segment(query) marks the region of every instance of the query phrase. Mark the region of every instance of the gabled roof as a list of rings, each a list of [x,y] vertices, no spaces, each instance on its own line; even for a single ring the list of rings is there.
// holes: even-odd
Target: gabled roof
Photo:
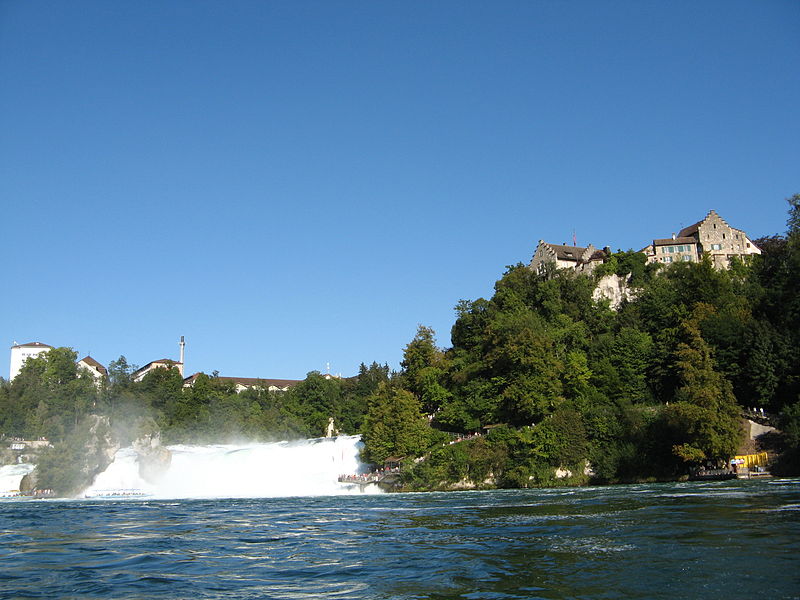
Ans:
[[[697,233],[699,227],[705,219],[697,222],[692,225],[681,230],[678,235],[680,237],[687,237],[692,236]]]
[[[14,345],[10,348],[26,348],[30,347],[39,348],[48,348],[52,349],[53,347],[43,343],[39,342],[30,342],[30,343]]]
[[[681,230],[678,235],[680,237],[686,237],[693,236],[697,233],[700,226],[706,221],[713,216],[718,217],[726,226],[730,227],[730,226],[716,211],[712,209],[708,213],[705,218],[692,225]]]
[[[300,380],[276,379],[253,378],[243,377],[228,377],[218,376],[216,379],[221,381],[228,382],[248,387],[253,387],[257,386],[264,387],[277,387],[281,388],[290,387],[299,383],[300,383]]]
[[[165,364],[173,366],[183,365],[181,362],[166,358],[163,359],[156,360],[148,363],[136,371],[132,373],[132,376],[147,370],[154,365],[161,364]]]
[[[546,243],[555,253],[558,260],[571,260],[578,261],[588,248],[582,247],[552,244]]]
[[[698,243],[696,239],[692,237],[678,237],[674,238],[654,239],[653,241],[653,245],[658,246],[670,245],[679,244],[693,244]]]
[[[100,363],[90,356],[87,356],[78,361],[78,363],[84,363],[94,368],[104,375],[107,375],[107,369]]]
[[[301,380],[281,379],[252,378],[248,377],[232,377],[218,376],[212,379],[219,381],[247,387],[263,387],[267,388],[271,387],[284,388],[291,387],[301,382]],[[196,373],[184,379],[184,383],[189,385],[194,383],[197,378],[201,373]]]

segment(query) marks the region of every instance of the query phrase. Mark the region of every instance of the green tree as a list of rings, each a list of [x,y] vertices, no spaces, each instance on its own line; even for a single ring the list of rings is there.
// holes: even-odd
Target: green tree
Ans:
[[[336,379],[327,379],[317,371],[308,372],[306,379],[290,389],[287,393],[296,404],[299,415],[314,437],[324,436],[330,417],[334,417],[335,421],[340,423],[342,419],[342,391],[340,382]]]
[[[391,456],[401,457],[421,455],[428,448],[432,432],[418,399],[412,393],[387,383],[370,399],[368,411],[362,431],[362,439],[365,445],[364,452],[366,460],[379,464]]]
[[[18,375],[10,385],[9,392],[10,401],[15,407],[10,421],[16,435],[45,436],[52,440],[61,439],[81,419],[95,409],[97,398],[97,389],[91,376],[87,373],[79,373],[75,360],[77,355],[71,348],[55,348],[26,360]]]
[[[447,368],[445,354],[436,346],[435,333],[433,329],[420,325],[414,338],[405,348],[401,365],[403,369],[402,378],[404,386],[419,398],[425,411],[432,414],[441,407],[448,397],[450,392],[441,384]]]
[[[114,386],[122,388],[128,387],[132,382],[132,373],[138,368],[134,365],[129,365],[124,355],[121,355],[118,359],[109,363],[108,368],[109,381]]]
[[[168,424],[170,414],[172,414],[180,400],[183,392],[183,378],[179,370],[173,366],[163,368],[156,368],[147,373],[141,381],[137,383],[135,389],[149,409],[159,415],[159,422],[163,427]]]
[[[739,416],[740,410],[736,402],[731,385],[715,368],[712,350],[702,337],[700,327],[702,320],[716,311],[711,305],[697,304],[690,319],[684,321],[683,328],[686,341],[679,344],[677,352],[681,384],[676,394],[676,401],[668,407],[666,412],[668,421],[674,428],[676,437],[672,452],[686,463],[697,464],[707,460],[719,462],[725,461],[735,453],[742,439],[743,432]]]

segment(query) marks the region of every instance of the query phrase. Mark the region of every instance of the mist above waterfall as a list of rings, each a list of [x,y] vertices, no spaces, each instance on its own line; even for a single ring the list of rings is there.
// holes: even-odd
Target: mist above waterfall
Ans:
[[[340,436],[335,438],[322,438],[288,442],[191,446],[187,445],[168,446],[173,455],[170,466],[155,483],[144,480],[139,473],[138,454],[131,448],[123,448],[118,451],[112,464],[102,473],[97,476],[93,484],[85,493],[89,497],[116,490],[122,493],[135,490],[159,498],[193,498],[315,496],[360,493],[358,487],[341,484],[337,480],[339,475],[358,472],[362,466],[358,458],[361,443],[359,436]]]

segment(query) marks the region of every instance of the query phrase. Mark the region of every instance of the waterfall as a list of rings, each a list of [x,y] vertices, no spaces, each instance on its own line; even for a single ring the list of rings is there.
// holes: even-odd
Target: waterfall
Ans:
[[[5,497],[15,495],[19,492],[19,489],[22,478],[34,469],[34,464],[22,463],[20,464],[8,465],[0,467],[0,497]]]
[[[236,498],[259,497],[314,496],[360,493],[358,487],[342,484],[337,481],[339,475],[359,472],[363,468],[357,457],[361,445],[360,436],[339,436],[335,438],[321,438],[291,442],[259,443],[236,445],[206,445],[202,446],[178,445],[168,447],[172,454],[171,464],[156,483],[145,481],[139,474],[138,456],[132,448],[119,449],[111,465],[102,473],[97,476],[93,484],[84,494],[88,497],[127,495],[144,495],[160,498]]]

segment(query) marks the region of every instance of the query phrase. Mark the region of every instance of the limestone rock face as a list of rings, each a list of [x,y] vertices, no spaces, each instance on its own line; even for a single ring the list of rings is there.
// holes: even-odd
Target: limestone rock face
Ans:
[[[33,471],[23,476],[20,482],[20,491],[24,494],[32,493],[38,486],[38,475],[36,470]]]
[[[761,424],[751,420],[747,420],[748,432],[749,439],[754,440],[762,435],[769,433],[773,433],[778,430],[774,427],[770,426]]]
[[[161,444],[160,432],[153,432],[155,433],[145,434],[136,439],[132,444],[132,446],[138,456],[139,473],[142,478],[151,483],[156,483],[170,467],[171,463],[172,454],[170,450]]]
[[[91,415],[87,417],[88,429],[88,435],[84,445],[86,451],[85,462],[82,466],[82,470],[87,480],[92,481],[97,474],[105,470],[113,461],[119,446],[112,434],[109,417],[105,416]]]
[[[563,469],[559,466],[555,471],[555,477],[558,479],[568,478],[573,476],[571,475],[573,475],[571,471],[567,469]]]
[[[596,301],[603,299],[608,299],[610,303],[610,308],[617,310],[621,305],[623,301],[633,300],[635,296],[633,289],[628,286],[628,278],[619,276],[615,274],[603,276],[599,281],[593,293],[593,299]]]

